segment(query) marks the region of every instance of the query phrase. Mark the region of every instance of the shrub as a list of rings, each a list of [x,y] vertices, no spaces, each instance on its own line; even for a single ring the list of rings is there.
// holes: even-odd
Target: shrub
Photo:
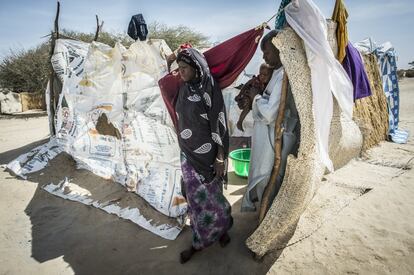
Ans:
[[[50,41],[46,41],[38,46],[28,50],[11,50],[0,63],[0,87],[7,88],[15,92],[44,92],[48,81],[50,70],[49,60],[50,50]],[[208,46],[208,38],[202,34],[192,30],[184,26],[169,27],[164,24],[155,22],[148,25],[149,33],[149,38],[153,38],[164,39],[172,50],[176,49],[179,45],[185,42],[191,42],[195,47],[202,48]],[[118,41],[127,47],[134,42],[127,34],[116,34],[105,32],[99,32],[98,41],[106,44],[112,46]],[[87,42],[93,41],[95,34],[63,29],[60,33],[62,38],[70,38]]]

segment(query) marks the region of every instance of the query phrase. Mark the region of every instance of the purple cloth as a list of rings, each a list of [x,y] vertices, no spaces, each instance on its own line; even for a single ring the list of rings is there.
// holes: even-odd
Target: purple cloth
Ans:
[[[354,90],[353,94],[354,96],[354,100],[366,97],[372,95],[372,94],[368,78],[365,69],[363,61],[360,54],[357,49],[353,47],[351,43],[348,43],[346,50],[346,55],[342,63],[343,67],[347,73],[353,84]]]

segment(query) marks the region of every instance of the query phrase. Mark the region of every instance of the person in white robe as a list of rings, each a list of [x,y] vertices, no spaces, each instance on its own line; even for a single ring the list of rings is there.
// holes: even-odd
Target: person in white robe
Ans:
[[[258,94],[258,91],[251,90],[249,94],[250,102],[245,104],[251,104],[253,118],[254,122],[252,138],[251,155],[249,170],[248,184],[247,189],[242,201],[241,211],[256,211],[254,203],[256,201],[260,202],[265,188],[270,178],[274,161],[274,134],[275,122],[277,115],[280,101],[283,75],[283,68],[279,56],[279,52],[272,42],[273,37],[277,36],[277,31],[271,31],[262,39],[261,46],[263,53],[263,57],[266,63],[274,68],[272,77],[262,95]]]

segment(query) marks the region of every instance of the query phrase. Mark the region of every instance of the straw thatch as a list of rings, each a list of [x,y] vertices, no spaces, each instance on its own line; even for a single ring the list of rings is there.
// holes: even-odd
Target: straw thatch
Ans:
[[[385,94],[383,90],[379,67],[376,58],[374,54],[363,55],[363,57],[366,71],[369,79],[372,92],[372,96],[356,100],[354,107],[354,119],[358,124],[363,135],[363,146],[362,150],[364,151],[376,145],[381,141],[386,140],[388,131],[388,119],[387,102]]]

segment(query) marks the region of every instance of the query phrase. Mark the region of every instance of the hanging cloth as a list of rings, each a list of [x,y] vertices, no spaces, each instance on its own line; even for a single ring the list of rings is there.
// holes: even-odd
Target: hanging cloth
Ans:
[[[282,0],[278,10],[277,15],[275,21],[275,29],[278,30],[282,30],[286,25],[286,19],[284,9],[291,1],[292,0]]]
[[[338,48],[338,60],[341,64],[346,55],[346,48],[348,44],[348,33],[346,24],[347,24],[348,13],[344,3],[343,0],[336,0],[335,6],[332,17],[332,20],[336,22],[337,24],[337,28],[336,33]]]
[[[259,40],[262,37],[265,25],[261,25],[260,27],[255,28],[229,39],[205,52],[204,55],[206,59],[212,75],[219,84],[220,88],[223,89],[231,85],[245,68],[253,56],[257,48]],[[177,98],[179,89],[182,83],[177,70],[176,70],[160,79],[158,83],[161,91],[162,96],[175,127],[177,124],[177,119],[175,109],[175,105]]]
[[[361,55],[357,49],[349,42],[346,48],[346,55],[342,63],[343,66],[353,84],[354,94],[353,92],[354,100],[363,98],[372,95],[372,93],[369,81]]]
[[[387,100],[388,111],[389,117],[389,135],[392,141],[396,143],[407,143],[409,135],[407,131],[399,129],[399,105],[400,107],[399,98],[399,86],[397,72],[396,53],[394,48],[390,42],[386,42],[378,47],[375,52],[379,62],[382,76],[383,87]]]
[[[147,26],[142,14],[139,14],[132,16],[128,28],[128,34],[132,39],[136,40],[145,41],[147,37],[148,33],[148,31]]]

